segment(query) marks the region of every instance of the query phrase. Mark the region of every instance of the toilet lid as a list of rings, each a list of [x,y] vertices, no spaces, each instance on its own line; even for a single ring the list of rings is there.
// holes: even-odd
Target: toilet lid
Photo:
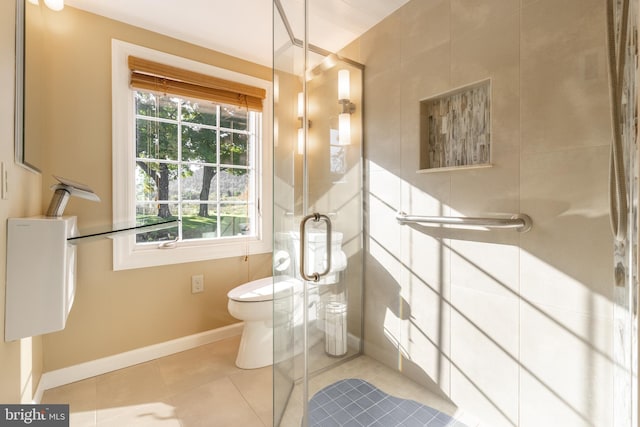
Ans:
[[[267,277],[249,282],[239,286],[229,291],[227,295],[229,299],[242,302],[256,302],[274,300],[273,291],[277,294],[286,291],[295,291],[300,289],[302,284],[299,280],[292,278],[276,282],[274,287],[273,277]],[[291,295],[287,293],[282,296]]]

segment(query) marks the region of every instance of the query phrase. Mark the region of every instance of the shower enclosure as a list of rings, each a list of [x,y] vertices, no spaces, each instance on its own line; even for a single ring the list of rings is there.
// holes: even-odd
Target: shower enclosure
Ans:
[[[312,16],[301,3],[275,0],[274,7],[274,285],[274,425],[300,425],[300,419],[306,419],[307,402],[310,397],[309,378],[359,354],[361,350],[362,324],[362,89],[363,66],[310,43],[308,34],[314,30],[314,22],[309,22],[304,16]]]
[[[429,398],[409,398],[456,415],[468,415],[464,424],[515,427],[544,425],[630,427],[637,425],[637,271],[638,253],[637,38],[638,0],[580,1],[467,2],[450,0],[397,2],[399,9],[359,36],[355,45],[332,45],[332,35],[340,34],[345,2],[274,0],[274,345],[274,426],[314,426],[312,396],[320,389],[348,377],[366,379],[351,367],[370,360],[404,377],[396,392],[419,385]],[[439,101],[486,84],[489,163],[429,172],[424,158],[423,112]],[[630,219],[617,241],[609,232],[608,164],[612,125],[609,115],[606,18],[609,9],[615,8],[614,50],[627,52],[626,66],[614,71],[618,79],[624,174]],[[406,218],[498,216],[526,212],[534,223],[527,233],[400,225]],[[455,133],[455,115],[443,106],[436,116],[441,134]],[[628,31],[621,31],[624,15],[628,17]],[[363,135],[366,129],[367,150],[363,157]],[[366,94],[366,123],[362,120]]]

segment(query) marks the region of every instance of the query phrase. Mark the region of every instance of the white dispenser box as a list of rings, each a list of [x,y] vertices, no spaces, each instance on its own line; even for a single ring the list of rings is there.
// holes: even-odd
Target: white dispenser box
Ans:
[[[9,341],[56,331],[63,329],[74,300],[76,281],[76,246],[68,243],[67,239],[78,235],[75,216],[69,217],[8,218],[7,242],[7,265],[5,341]]]

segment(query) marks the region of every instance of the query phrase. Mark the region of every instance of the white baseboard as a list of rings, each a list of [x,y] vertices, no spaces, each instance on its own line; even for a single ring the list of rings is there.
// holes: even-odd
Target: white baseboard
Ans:
[[[52,371],[43,373],[33,399],[35,404],[40,402],[44,391],[53,388],[68,384],[127,367],[142,363],[231,337],[241,335],[243,323],[239,322],[231,325],[153,345],[137,349],[111,356]]]

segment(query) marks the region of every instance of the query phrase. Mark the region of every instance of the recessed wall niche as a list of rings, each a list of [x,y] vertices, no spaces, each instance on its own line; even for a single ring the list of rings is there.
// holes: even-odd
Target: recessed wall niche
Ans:
[[[420,172],[487,166],[491,166],[490,85],[490,80],[480,82],[420,101]]]

